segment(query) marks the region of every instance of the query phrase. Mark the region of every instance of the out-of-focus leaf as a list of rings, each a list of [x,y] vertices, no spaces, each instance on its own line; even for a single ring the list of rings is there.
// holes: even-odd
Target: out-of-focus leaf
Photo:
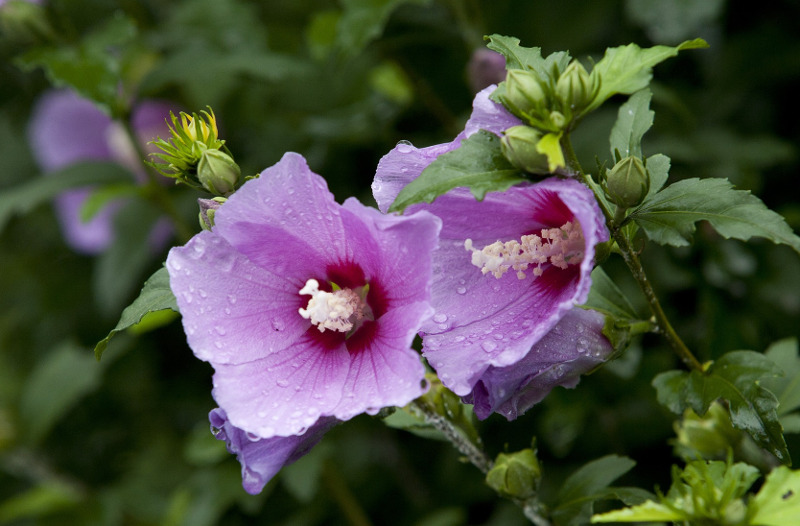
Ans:
[[[627,217],[642,228],[650,239],[658,243],[679,246],[688,246],[696,227],[695,222],[707,220],[723,237],[747,240],[755,236],[763,237],[778,244],[786,244],[800,254],[800,240],[780,215],[766,207],[763,202],[748,191],[735,190],[729,181],[715,178],[705,179],[691,178],[674,183],[649,198]]]
[[[54,424],[76,405],[81,398],[94,390],[99,386],[103,369],[92,358],[88,350],[72,343],[64,343],[47,354],[37,365],[25,383],[19,404],[21,419],[25,426],[25,433],[31,442],[37,442],[47,434]]]
[[[331,455],[331,447],[324,441],[315,447],[307,454],[292,464],[283,468],[280,473],[282,483],[291,494],[301,502],[308,503],[314,498],[319,487],[324,464]]]
[[[49,483],[41,485],[6,499],[0,505],[0,523],[4,524],[13,523],[23,519],[42,518],[75,506],[80,503],[81,495],[74,489],[62,484]]]
[[[41,66],[53,84],[70,87],[88,99],[93,101],[110,116],[117,116],[122,109],[120,108],[119,87],[121,80],[123,50],[135,37],[137,33],[134,22],[121,14],[109,20],[97,30],[90,33],[75,46],[41,47],[32,50],[20,57],[19,62],[26,70]]]
[[[628,458],[615,455],[608,455],[586,464],[567,478],[557,495],[552,507],[552,516],[560,526],[575,526],[586,523],[593,512],[594,501],[609,498],[609,485],[618,478],[634,467],[635,462]]]
[[[622,158],[633,156],[642,158],[641,140],[643,136],[652,126],[655,113],[649,107],[652,94],[649,89],[643,89],[633,94],[619,109],[617,119],[609,137],[612,159],[618,151]]]
[[[132,182],[124,182],[122,183],[105,185],[96,189],[90,195],[84,202],[80,212],[80,219],[85,222],[90,220],[111,201],[118,198],[136,196],[140,191],[142,187]]]
[[[675,47],[663,46],[657,46],[643,49],[634,44],[607,49],[604,56],[593,68],[591,75],[599,77],[600,81],[600,88],[594,100],[583,112],[587,113],[595,109],[612,96],[616,94],[631,94],[648,86],[652,77],[652,67],[665,60],[676,55],[683,50],[705,48],[709,45],[701,38],[684,42]]]
[[[697,34],[721,14],[726,4],[723,0],[626,0],[625,7],[626,13],[631,20],[643,27],[652,41],[667,44],[676,43]]]
[[[169,285],[169,275],[166,268],[162,267],[153,274],[145,283],[139,295],[134,302],[123,310],[119,321],[113,330],[104,339],[97,343],[94,350],[96,359],[100,360],[110,340],[116,333],[129,328],[139,323],[150,313],[167,310],[178,312],[177,303]]]
[[[430,203],[439,196],[454,188],[461,187],[469,187],[476,199],[481,200],[489,191],[503,191],[514,185],[526,180],[520,171],[512,166],[502,153],[499,139],[496,135],[481,129],[479,132],[464,140],[459,148],[440,156],[434,161],[415,179],[401,190],[389,211],[401,211],[413,204],[423,202]]]
[[[151,203],[141,200],[130,200],[114,218],[114,237],[109,247],[98,257],[93,277],[93,287],[96,299],[101,308],[111,311],[121,310],[129,301],[143,278],[152,266],[154,255],[164,242],[169,233],[169,227],[160,213]],[[164,229],[159,232],[155,229]]]
[[[774,394],[761,385],[761,380],[767,377],[781,376],[782,370],[763,354],[750,351],[734,351],[724,355],[710,366],[706,372],[667,371],[656,376],[652,383],[657,390],[659,402],[679,414],[689,406],[699,415],[703,417],[712,402],[718,399],[727,400],[734,427],[744,430],[762,447],[768,450],[783,463],[792,464],[776,411],[778,401]]]
[[[755,511],[749,524],[761,526],[796,526],[800,513],[800,471],[796,470],[792,471],[785,466],[779,466],[767,476],[764,484],[750,503],[750,508]]]
[[[337,23],[336,45],[346,56],[353,56],[361,52],[367,44],[382,34],[384,28],[394,10],[405,4],[416,4],[427,5],[431,0],[342,0],[343,12]]]
[[[118,164],[111,162],[97,162],[91,161],[72,164],[65,168],[51,172],[46,176],[33,179],[16,187],[4,190],[0,196],[0,231],[2,231],[8,221],[13,215],[27,213],[36,206],[49,200],[67,190],[92,185],[129,181],[133,179],[128,171]]]

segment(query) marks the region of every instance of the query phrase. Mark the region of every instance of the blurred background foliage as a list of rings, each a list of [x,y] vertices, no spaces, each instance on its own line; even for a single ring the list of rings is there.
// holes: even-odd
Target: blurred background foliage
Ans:
[[[471,111],[470,59],[486,33],[513,35],[547,53],[564,49],[583,60],[600,57],[606,47],[635,42],[643,47],[701,37],[712,45],[708,50],[688,52],[657,67],[653,86],[655,125],[645,138],[645,154],[664,153],[672,158],[672,178],[719,176],[755,193],[800,231],[800,124],[791,115],[800,91],[800,41],[795,33],[800,7],[790,0],[754,4],[738,0],[599,0],[579,3],[554,0],[182,0],[50,0],[45,8],[63,49],[78,49],[89,35],[108,30],[119,43],[119,69],[126,93],[137,98],[165,98],[192,112],[212,106],[228,145],[245,173],[255,173],[279,160],[285,150],[303,153],[340,201],[351,195],[372,203],[369,187],[379,158],[402,139],[421,146],[450,141]],[[318,448],[275,478],[258,497],[242,491],[239,465],[208,432],[211,368],[193,357],[178,321],[161,320],[148,330],[116,336],[99,364],[90,350],[114,325],[147,276],[161,264],[167,252],[143,251],[136,209],[117,222],[117,241],[94,259],[71,251],[62,239],[51,205],[43,204],[10,218],[0,233],[0,509],[0,524],[40,525],[387,524],[432,526],[526,524],[515,505],[497,499],[474,467],[462,463],[447,443],[425,440],[363,415],[329,433]],[[559,389],[513,424],[495,415],[479,425],[490,454],[527,447],[535,434],[546,477],[542,491],[550,495],[576,466],[608,453],[628,454],[639,464],[622,482],[629,485],[669,487],[674,417],[658,405],[650,381],[659,372],[679,365],[659,339],[647,336],[613,364],[584,379],[575,391]],[[735,348],[763,351],[774,340],[797,335],[800,318],[800,259],[786,247],[721,240],[712,230],[701,229],[692,248],[648,247],[643,260],[680,334],[703,361]],[[18,56],[41,51],[35,41],[4,26],[0,46],[0,193],[41,176],[25,132],[33,105],[51,85],[40,67],[19,68]],[[585,168],[610,158],[608,136],[620,100],[614,99],[584,122],[573,138]],[[195,191],[176,186],[169,191],[188,224],[196,224]],[[635,303],[640,300],[620,261],[611,258],[605,266]],[[800,440],[790,433],[787,439],[797,458]]]

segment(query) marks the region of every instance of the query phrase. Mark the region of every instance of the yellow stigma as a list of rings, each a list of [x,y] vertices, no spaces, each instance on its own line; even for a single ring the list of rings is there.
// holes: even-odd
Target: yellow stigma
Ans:
[[[565,270],[570,264],[577,264],[583,259],[585,243],[580,225],[576,219],[558,228],[543,229],[540,235],[532,234],[522,236],[519,241],[513,240],[505,242],[499,241],[486,246],[480,250],[475,249],[471,239],[465,240],[465,248],[472,252],[471,261],[484,274],[490,273],[498,279],[511,269],[516,271],[518,279],[525,279],[525,271],[533,265],[533,274],[535,278],[543,274],[543,265],[548,264]]]

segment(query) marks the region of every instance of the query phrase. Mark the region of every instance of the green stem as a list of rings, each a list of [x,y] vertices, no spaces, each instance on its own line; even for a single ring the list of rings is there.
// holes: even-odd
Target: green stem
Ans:
[[[466,437],[464,433],[448,419],[433,410],[423,402],[416,400],[411,403],[411,406],[422,414],[427,422],[443,434],[454,447],[485,475],[489,472],[493,465],[491,458],[475,443]],[[528,499],[510,499],[521,508],[525,517],[537,526],[551,526],[550,522],[543,516],[543,506],[535,496]]]
[[[459,452],[465,456],[472,464],[485,474],[491,469],[493,463],[483,450],[470,440],[451,422],[443,416],[434,411],[424,403],[416,400],[410,404],[424,416],[426,421],[443,434]]]
[[[168,190],[159,181],[159,176],[149,167],[142,162],[142,166],[147,177],[147,181],[143,188],[142,194],[161,210],[172,222],[180,242],[185,243],[194,235],[194,231],[187,224],[177,210],[169,196]],[[136,158],[144,161],[147,156],[138,139],[135,132],[132,127],[131,122],[130,115],[125,115],[120,121],[136,153]]]
[[[565,134],[561,142],[568,168],[575,173],[595,194],[597,202],[605,216],[607,225],[622,255],[625,262],[646,298],[655,321],[656,331],[663,335],[672,349],[688,367],[703,372],[703,366],[688,348],[674,329],[663,310],[652,286],[647,277],[636,250],[632,246],[624,231],[619,226],[624,215],[624,211],[616,210],[612,212],[603,195],[602,190],[589,174],[584,172],[572,147],[569,135]]]

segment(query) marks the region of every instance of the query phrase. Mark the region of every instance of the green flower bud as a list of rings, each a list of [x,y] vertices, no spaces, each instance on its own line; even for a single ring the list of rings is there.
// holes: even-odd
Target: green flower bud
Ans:
[[[591,102],[595,95],[595,85],[593,79],[580,62],[573,60],[560,76],[556,83],[556,95],[562,102],[565,107],[573,110],[579,110],[585,107]]]
[[[529,115],[535,113],[535,110],[543,108],[546,104],[547,96],[538,75],[532,71],[517,69],[510,69],[507,74],[505,84],[505,99],[510,104],[512,112],[515,110]]]
[[[541,468],[535,454],[532,449],[526,449],[518,452],[507,454],[502,453],[498,455],[493,466],[486,476],[486,483],[501,495],[507,497],[521,499],[527,499],[536,494],[541,476]]]
[[[542,136],[541,132],[529,126],[519,125],[510,128],[506,130],[501,140],[501,146],[503,154],[511,163],[515,167],[526,172],[534,174],[544,174],[549,173],[548,162],[547,156],[537,151],[536,147]]]
[[[208,149],[203,152],[200,158],[197,168],[197,178],[204,188],[213,194],[218,195],[228,195],[233,192],[240,177],[241,171],[239,167],[229,155],[217,149]]]
[[[560,130],[564,128],[567,124],[567,120],[565,116],[561,112],[557,111],[552,111],[549,116],[551,122],[556,129],[556,130]]]
[[[621,160],[608,172],[605,185],[606,194],[609,199],[618,206],[625,209],[633,207],[642,202],[649,189],[649,177],[642,160],[637,157],[630,156]]]
[[[227,199],[223,197],[217,197],[210,199],[198,199],[199,210],[199,221],[200,225],[203,230],[211,230],[214,225],[214,216],[216,211]]]

